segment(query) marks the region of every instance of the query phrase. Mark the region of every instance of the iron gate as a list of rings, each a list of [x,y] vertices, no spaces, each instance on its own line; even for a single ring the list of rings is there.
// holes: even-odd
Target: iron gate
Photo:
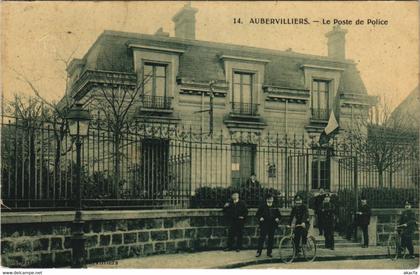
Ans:
[[[341,157],[337,159],[335,158],[332,159],[338,163],[338,196],[339,200],[338,202],[337,229],[339,233],[349,239],[351,238],[353,233],[355,233],[354,215],[357,210],[358,206],[358,187],[357,180],[358,176],[357,163],[357,157],[347,156],[345,157]]]

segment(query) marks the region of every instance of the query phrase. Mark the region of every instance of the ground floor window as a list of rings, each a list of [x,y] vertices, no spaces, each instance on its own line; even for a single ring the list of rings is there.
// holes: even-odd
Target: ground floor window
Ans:
[[[330,163],[327,157],[322,156],[318,156],[312,160],[312,181],[311,179],[312,185],[312,189],[320,189],[329,190],[330,188]]]

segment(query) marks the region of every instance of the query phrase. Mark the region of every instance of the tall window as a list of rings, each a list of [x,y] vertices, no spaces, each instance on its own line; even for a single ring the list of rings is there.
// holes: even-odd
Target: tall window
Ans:
[[[146,63],[144,65],[144,94],[147,96],[157,96],[166,97],[166,65],[162,64]]]
[[[312,118],[317,119],[324,120],[328,120],[329,116],[329,81],[321,80],[313,80],[312,86],[311,99],[311,104]]]
[[[327,158],[323,157],[318,157],[312,161],[312,189],[319,189],[321,188],[329,190],[330,188],[330,164]]]
[[[255,101],[253,97],[252,82],[253,74],[240,72],[234,72],[233,79],[233,83],[232,100],[233,98],[232,108],[233,112],[237,113],[253,115],[256,113],[256,106]]]

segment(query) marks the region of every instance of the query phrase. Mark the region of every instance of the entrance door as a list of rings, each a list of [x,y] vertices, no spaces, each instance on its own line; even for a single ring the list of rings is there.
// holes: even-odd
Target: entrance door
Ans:
[[[322,188],[326,190],[330,190],[330,183],[331,173],[329,156],[326,150],[317,150],[304,150],[299,154],[289,155],[287,159],[286,184],[285,189],[286,206],[289,206],[293,200],[293,198],[296,194],[310,192]],[[305,196],[308,200],[309,204],[309,196]]]
[[[232,144],[232,155],[231,157],[232,169],[231,173],[232,177],[232,182],[234,186],[238,186],[245,183],[251,174],[255,172],[255,164],[256,146],[252,144]]]

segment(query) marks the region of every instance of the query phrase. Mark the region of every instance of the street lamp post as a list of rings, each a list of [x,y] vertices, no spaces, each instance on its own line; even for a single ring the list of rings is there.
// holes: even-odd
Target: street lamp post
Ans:
[[[75,217],[72,226],[72,236],[71,240],[72,248],[72,268],[81,268],[86,267],[85,262],[85,238],[83,229],[84,225],[84,222],[82,218],[82,195],[81,172],[81,152],[82,138],[88,136],[88,131],[90,119],[90,115],[88,111],[82,109],[82,104],[77,103],[68,111],[67,119],[70,135],[75,140],[76,150],[76,165],[75,169],[76,173],[74,190],[73,194],[75,195]]]

